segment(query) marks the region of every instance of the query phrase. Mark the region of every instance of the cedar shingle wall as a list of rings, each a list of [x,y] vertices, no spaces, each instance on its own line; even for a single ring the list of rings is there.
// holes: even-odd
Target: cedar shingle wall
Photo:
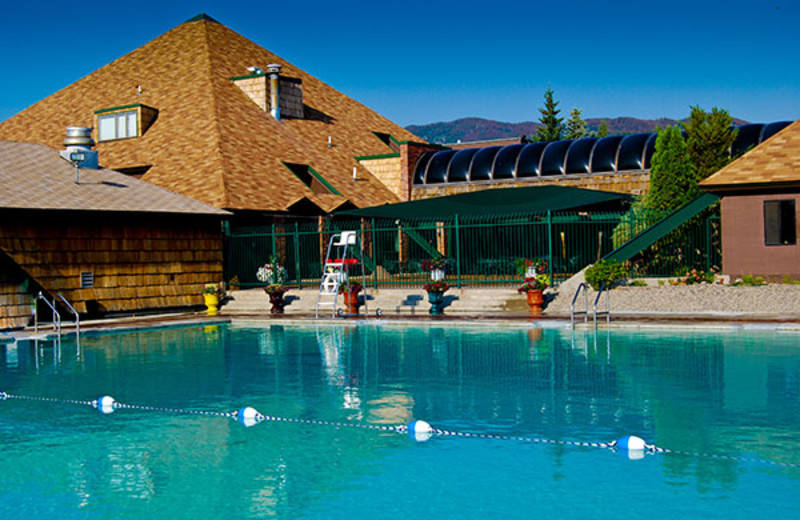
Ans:
[[[0,329],[6,329],[22,327],[27,325],[31,317],[31,306],[32,296],[29,292],[25,275],[13,263],[8,257],[0,252]]]
[[[218,220],[199,217],[146,216],[124,217],[59,217],[47,222],[32,218],[7,218],[0,229],[0,247],[37,283],[52,294],[60,292],[81,312],[94,311],[125,311],[202,304],[200,291],[204,283],[219,282],[222,278],[222,244]],[[94,273],[94,288],[81,289],[81,272]]]

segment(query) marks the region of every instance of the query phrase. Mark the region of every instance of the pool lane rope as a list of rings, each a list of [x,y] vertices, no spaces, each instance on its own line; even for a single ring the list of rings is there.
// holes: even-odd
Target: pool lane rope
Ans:
[[[742,457],[720,454],[706,454],[677,450],[673,450],[646,443],[642,438],[631,435],[609,442],[592,442],[550,439],[521,436],[448,430],[435,428],[424,420],[415,420],[405,425],[396,425],[392,426],[273,416],[262,414],[254,408],[247,406],[231,412],[227,412],[161,407],[121,403],[110,396],[102,396],[94,400],[76,400],[11,394],[0,391],[0,401],[12,399],[52,403],[90,406],[105,414],[110,414],[117,410],[124,409],[175,414],[228,418],[236,421],[246,427],[250,427],[266,421],[383,431],[407,435],[418,442],[424,442],[435,436],[510,441],[526,443],[604,449],[612,450],[626,455],[633,460],[642,458],[647,454],[664,454],[728,460],[790,468],[800,468],[800,463],[788,463],[749,457]]]

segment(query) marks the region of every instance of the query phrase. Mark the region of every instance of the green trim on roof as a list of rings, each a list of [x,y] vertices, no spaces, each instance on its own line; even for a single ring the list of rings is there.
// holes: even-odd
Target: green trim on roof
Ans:
[[[311,189],[311,184],[307,184],[307,180],[303,179],[290,165],[305,167],[309,175],[313,177],[329,190],[330,193],[341,196],[343,195],[319,173],[309,165],[296,163],[287,163],[281,160],[281,164],[286,168]]]
[[[216,20],[208,15],[204,13],[201,13],[185,21],[184,23],[187,23],[199,21],[208,21],[216,23],[221,23]]]
[[[342,194],[331,184],[319,173],[315,169],[309,165],[308,168],[310,173],[334,194],[342,196]]]
[[[378,154],[374,155],[360,156],[356,156],[353,158],[357,161],[370,160],[382,159],[393,158],[399,158],[401,153],[395,152],[394,153]]]
[[[230,77],[230,81],[234,81],[238,80],[254,78],[267,76],[267,74],[262,72],[263,73],[257,73],[246,75]]]
[[[132,104],[130,105],[125,105],[108,108],[104,109],[96,110],[93,114],[100,114],[110,112],[118,111],[122,110],[139,108],[145,106],[141,104]]]

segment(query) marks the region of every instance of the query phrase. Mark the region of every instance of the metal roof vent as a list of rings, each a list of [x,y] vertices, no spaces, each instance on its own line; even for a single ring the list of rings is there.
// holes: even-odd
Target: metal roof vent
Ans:
[[[98,152],[92,149],[95,143],[91,136],[92,128],[71,126],[66,129],[66,137],[63,142],[66,149],[59,153],[62,157],[79,167],[85,169],[98,169]]]

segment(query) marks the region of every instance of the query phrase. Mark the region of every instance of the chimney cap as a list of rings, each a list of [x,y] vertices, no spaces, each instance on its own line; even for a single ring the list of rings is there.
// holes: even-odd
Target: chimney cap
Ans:
[[[272,63],[274,64],[268,64],[267,67],[267,73],[274,74],[279,74],[282,68],[281,64],[276,64]]]

